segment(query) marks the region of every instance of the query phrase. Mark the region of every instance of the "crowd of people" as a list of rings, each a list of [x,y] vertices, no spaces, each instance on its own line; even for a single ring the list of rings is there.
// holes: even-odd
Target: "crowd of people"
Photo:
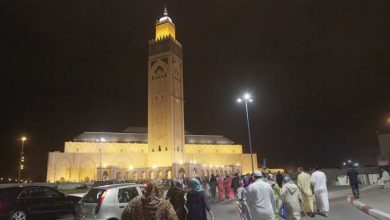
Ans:
[[[207,212],[212,220],[214,217],[209,205],[206,192],[203,187],[199,178],[191,178],[186,180],[184,184],[182,179],[173,179],[167,192],[164,198],[164,189],[163,185],[153,182],[149,182],[146,186],[144,194],[133,199],[128,203],[123,212],[121,219],[124,220],[207,220],[208,218]]]
[[[145,219],[168,220],[201,220],[214,219],[214,216],[209,205],[209,200],[216,202],[227,200],[236,201],[240,212],[241,219],[248,220],[255,219],[270,220],[279,219],[282,217],[288,220],[298,220],[305,216],[315,217],[315,213],[328,217],[329,207],[326,175],[316,167],[311,175],[303,170],[303,168],[298,168],[298,173],[297,180],[295,183],[290,176],[279,172],[274,174],[255,171],[254,173],[241,176],[237,174],[233,175],[222,176],[213,174],[209,177],[195,177],[187,179],[174,179],[170,182],[169,187],[166,192],[160,184],[153,182],[148,183],[143,195],[135,198],[127,205],[122,215],[122,220]],[[315,197],[316,213],[314,210],[314,199]]]
[[[241,214],[242,219],[248,220],[253,219],[259,219],[270,220],[284,218],[288,220],[298,220],[302,218],[302,215],[307,216],[314,217],[316,213],[327,217],[329,212],[329,204],[327,187],[326,182],[327,182],[325,174],[317,168],[311,175],[305,172],[301,166],[298,170],[297,182],[295,183],[289,175],[284,175],[279,172],[274,176],[272,173],[265,174],[258,170],[251,175],[246,175],[240,183],[241,187],[237,191],[237,199],[240,204]],[[313,196],[315,198],[317,211],[314,212]]]

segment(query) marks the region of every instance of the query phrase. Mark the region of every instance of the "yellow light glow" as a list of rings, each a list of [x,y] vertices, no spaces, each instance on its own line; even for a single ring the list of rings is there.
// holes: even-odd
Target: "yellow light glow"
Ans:
[[[153,165],[153,169],[156,169],[158,167],[155,165]]]
[[[183,164],[183,160],[180,160],[179,163],[180,164],[182,165]]]
[[[156,35],[155,39],[157,40],[170,36],[174,39],[175,39],[175,29],[174,25],[170,22],[165,22],[156,24]]]
[[[22,136],[21,139],[23,142],[27,140],[28,139],[24,136]]]
[[[129,165],[129,170],[132,170],[133,168],[132,164],[130,167]]]

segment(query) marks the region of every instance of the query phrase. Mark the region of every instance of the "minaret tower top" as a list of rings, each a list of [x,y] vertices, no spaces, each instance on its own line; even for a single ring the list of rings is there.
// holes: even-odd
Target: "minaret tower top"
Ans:
[[[172,37],[174,40],[175,38],[175,26],[171,19],[168,15],[168,11],[165,5],[163,16],[156,22],[156,33],[155,40],[157,41],[167,37]]]

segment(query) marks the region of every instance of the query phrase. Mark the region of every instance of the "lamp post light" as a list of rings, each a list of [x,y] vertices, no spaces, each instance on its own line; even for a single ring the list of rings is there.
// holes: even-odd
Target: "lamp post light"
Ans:
[[[24,144],[27,139],[25,136],[23,136],[20,138],[21,144],[22,142],[20,155],[19,162],[18,177],[17,181],[19,185],[20,183],[21,170],[25,169],[24,168]]]
[[[247,126],[248,134],[249,144],[251,159],[252,173],[254,173],[254,168],[253,155],[252,148],[251,137],[250,126],[249,119],[248,106],[248,102],[250,103],[254,101],[249,93],[245,93],[242,97],[237,99],[238,104],[243,102],[245,105],[246,114]]]
[[[97,142],[100,142],[99,149],[99,179],[101,182],[102,178],[102,143],[106,141],[105,140],[104,138],[99,138],[101,139],[97,139]]]
[[[343,162],[342,164],[343,166],[354,167],[358,167],[359,165],[359,163],[355,161],[351,160],[347,160],[347,162]]]

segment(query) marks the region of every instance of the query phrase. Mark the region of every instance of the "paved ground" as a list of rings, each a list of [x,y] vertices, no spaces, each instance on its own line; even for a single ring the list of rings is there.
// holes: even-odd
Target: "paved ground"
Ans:
[[[362,211],[358,209],[349,203],[348,203],[346,199],[346,195],[342,195],[344,196],[336,198],[331,198],[330,201],[330,212],[328,217],[326,218],[318,215],[317,214],[315,218],[312,219],[318,219],[318,220],[322,219],[333,220],[371,220],[376,219],[371,217]]]
[[[345,198],[341,199],[332,199],[330,202],[330,212],[327,218],[318,215],[314,218],[308,218],[306,219],[321,220],[350,220],[372,220],[376,219],[369,216],[363,212],[359,210],[350,204],[346,202]],[[238,212],[236,207],[233,203],[229,202],[221,202],[223,203],[211,204],[215,216],[215,220],[239,220]]]
[[[385,190],[384,191],[383,186],[376,186],[368,190],[362,191],[361,194],[360,198],[358,200],[362,202],[371,207],[387,213],[390,213],[390,204],[389,206],[390,200],[390,190]]]
[[[209,203],[211,207],[215,217],[215,220],[223,220],[236,219],[234,220],[240,219],[238,209],[234,202],[229,201],[217,202],[210,201]]]

